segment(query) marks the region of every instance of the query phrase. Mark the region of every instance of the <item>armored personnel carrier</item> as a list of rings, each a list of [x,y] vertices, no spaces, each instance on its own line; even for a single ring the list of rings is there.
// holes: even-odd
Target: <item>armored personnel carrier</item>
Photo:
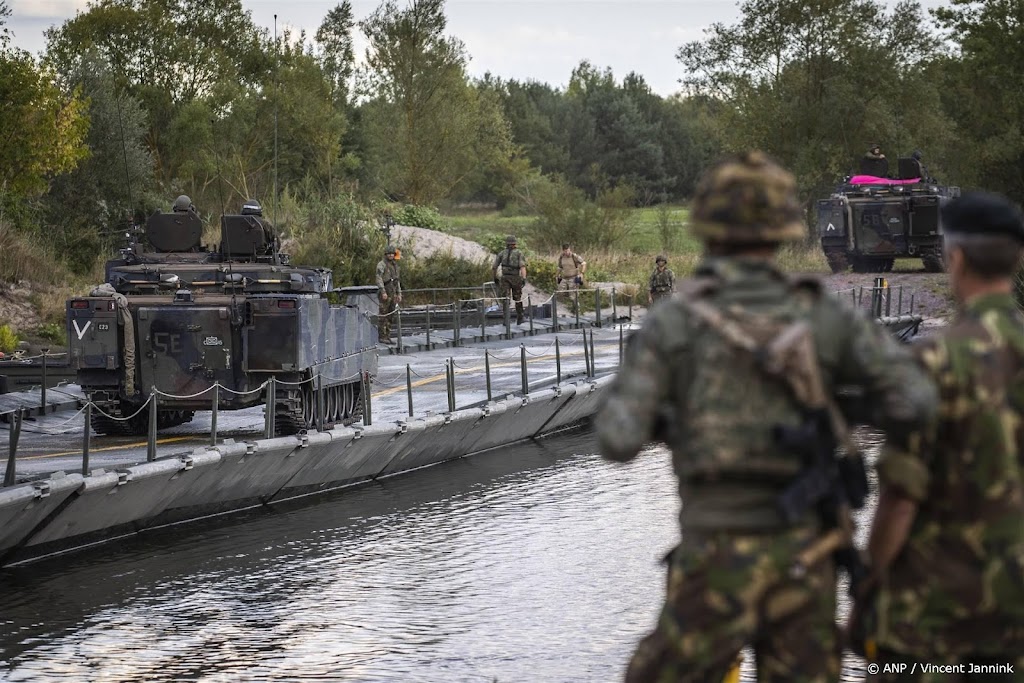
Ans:
[[[898,159],[897,178],[886,177],[887,164],[884,168],[862,169],[862,173],[845,179],[830,197],[817,201],[817,229],[825,255],[833,272],[841,272],[852,266],[854,272],[890,272],[897,258],[920,258],[928,272],[944,271],[942,234],[938,211],[947,200],[960,195],[960,188],[940,185],[928,176],[917,158]]]
[[[277,434],[296,433],[317,423],[319,395],[326,424],[351,422],[361,414],[363,373],[377,373],[377,333],[368,316],[377,314],[376,286],[333,289],[330,269],[289,265],[270,224],[262,218],[258,205],[247,204],[242,214],[221,216],[220,245],[208,249],[201,245],[203,223],[189,201],[181,211],[176,202],[173,213],[154,213],[145,224],[145,245],[134,237],[119,258],[106,263],[106,282],[86,296],[70,299],[66,304],[70,363],[86,395],[108,415],[92,412],[92,426],[99,434],[140,434],[148,427],[148,410],[140,410],[156,388],[160,429],[191,421],[195,411],[212,409],[215,384],[219,384],[219,409],[239,409],[267,403],[269,386],[275,386],[275,421]],[[329,302],[331,292],[340,303]]]

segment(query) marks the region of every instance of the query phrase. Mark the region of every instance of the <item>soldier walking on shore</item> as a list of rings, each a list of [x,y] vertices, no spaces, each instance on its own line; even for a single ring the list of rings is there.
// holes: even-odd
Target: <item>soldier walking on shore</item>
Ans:
[[[859,642],[873,613],[873,590],[878,587],[876,641],[879,670],[869,681],[937,681],[909,664],[926,662],[944,668],[941,681],[1024,681],[1024,425],[1024,319],[1013,298],[1013,280],[1024,254],[1024,220],[1019,208],[993,194],[968,194],[952,201],[942,209],[944,244],[952,292],[958,307],[957,317],[945,331],[915,347],[917,358],[939,387],[939,419],[904,451],[884,450],[877,466],[881,492],[869,542],[872,577],[865,585],[850,622]],[[900,674],[892,673],[905,663],[909,665]]]
[[[658,255],[656,259],[656,267],[649,279],[649,304],[664,299],[669,298],[675,290],[675,277],[673,271],[667,268],[667,258],[663,255]]]
[[[402,299],[400,276],[400,267],[397,261],[397,249],[393,246],[388,246],[385,252],[385,258],[376,265],[376,282],[379,294],[379,310],[378,323],[379,339],[381,343],[392,344],[390,333],[393,315]]]
[[[645,443],[659,438],[668,444],[680,484],[682,541],[668,557],[667,597],[654,631],[640,643],[627,669],[627,682],[721,682],[745,644],[753,645],[761,683],[838,681],[840,664],[835,618],[835,564],[823,541],[836,538],[822,502],[830,499],[800,494],[804,483],[835,467],[834,444],[844,440],[844,418],[834,400],[838,385],[860,386],[874,411],[871,421],[897,440],[933,417],[936,391],[904,350],[882,329],[829,295],[816,280],[790,278],[781,272],[774,256],[782,243],[805,238],[794,177],[761,153],[753,152],[721,162],[707,172],[698,185],[692,211],[694,233],[705,241],[706,253],[694,279],[682,283],[680,294],[654,307],[627,347],[625,359],[594,422],[604,458],[624,462],[635,458]]]
[[[506,249],[497,254],[493,267],[495,280],[499,285],[499,295],[503,300],[503,311],[506,316],[507,314],[509,292],[515,302],[516,312],[516,324],[521,324],[523,320],[523,313],[522,294],[527,275],[525,255],[516,247],[517,241],[515,235],[508,235],[506,239]]]
[[[577,303],[574,293],[583,285],[583,276],[586,270],[586,261],[572,250],[570,244],[563,242],[561,252],[557,260],[556,291],[569,293],[571,310],[575,313]]]

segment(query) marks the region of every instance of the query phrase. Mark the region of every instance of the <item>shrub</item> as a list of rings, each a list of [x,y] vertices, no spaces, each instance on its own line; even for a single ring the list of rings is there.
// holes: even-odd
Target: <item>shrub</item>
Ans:
[[[16,333],[12,330],[8,324],[0,325],[0,351],[7,353],[13,352],[17,347],[20,340]]]
[[[446,224],[440,213],[433,207],[406,204],[392,211],[392,216],[397,224],[417,227],[441,231],[445,230]]]
[[[37,328],[36,333],[40,338],[58,345],[63,346],[67,344],[66,327],[61,324],[53,322],[43,324]]]
[[[589,200],[584,192],[558,175],[533,179],[523,191],[522,201],[529,204],[538,217],[528,234],[537,248],[557,250],[562,242],[569,242],[576,248],[582,250],[609,248],[617,244],[635,228],[635,213],[632,208],[636,192],[627,185],[600,188],[595,201]]]
[[[291,208],[296,218],[294,224],[290,226],[290,237],[294,240],[291,262],[297,265],[309,265],[327,267],[333,269],[335,286],[373,284],[375,277],[375,266],[383,256],[386,240],[369,211],[349,195],[340,194],[327,201],[311,201]]]
[[[463,298],[472,298],[479,295],[474,294],[472,288],[494,279],[489,264],[469,261],[455,257],[449,251],[415,259],[407,263],[402,260],[401,279],[403,290],[463,287],[468,287],[464,293],[456,292],[451,293]],[[409,297],[403,297],[406,304],[412,305],[426,302],[429,297],[421,301],[411,293]],[[436,302],[447,301],[449,297],[439,297]]]

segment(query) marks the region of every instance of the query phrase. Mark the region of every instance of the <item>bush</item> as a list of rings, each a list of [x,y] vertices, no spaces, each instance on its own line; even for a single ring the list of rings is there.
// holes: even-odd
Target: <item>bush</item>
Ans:
[[[0,351],[7,353],[13,352],[17,347],[20,340],[16,333],[12,330],[8,324],[0,325]]]
[[[458,258],[449,253],[440,253],[427,257],[415,259],[407,264],[402,261],[401,280],[403,290],[439,288],[468,287],[465,293],[453,292],[463,298],[472,298],[479,295],[473,293],[472,288],[493,280],[493,274],[488,263],[477,263]],[[418,300],[415,296],[404,297],[406,304],[412,305],[427,302]],[[439,297],[437,301],[448,301],[448,297]]]
[[[523,202],[529,204],[538,217],[528,234],[536,247],[554,251],[560,248],[561,243],[568,242],[578,250],[605,249],[616,245],[636,227],[633,206],[635,191],[627,185],[601,188],[594,202],[589,200],[584,192],[559,176],[534,178],[523,191]]]
[[[312,201],[295,206],[292,210],[297,220],[290,227],[290,236],[294,241],[291,262],[295,264],[328,267],[333,270],[335,286],[374,284],[375,278],[376,263],[383,258],[386,240],[369,211],[350,195],[338,195],[328,201]]]
[[[529,282],[539,289],[546,292],[553,292],[556,287],[556,279],[558,270],[554,257],[546,258],[539,258],[535,256],[528,259],[527,272]]]
[[[433,207],[406,204],[392,211],[392,216],[397,224],[442,231],[447,227],[445,222],[440,213]]]
[[[66,329],[64,325],[53,322],[49,322],[41,325],[36,331],[37,336],[44,340],[48,341],[60,346],[64,346],[67,344]]]

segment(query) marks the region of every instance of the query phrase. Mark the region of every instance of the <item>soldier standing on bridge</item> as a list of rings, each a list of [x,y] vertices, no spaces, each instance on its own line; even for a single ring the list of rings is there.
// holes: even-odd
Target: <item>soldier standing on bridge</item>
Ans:
[[[669,298],[675,290],[675,277],[673,271],[667,268],[667,258],[663,255],[658,255],[656,259],[656,267],[649,279],[649,304],[653,305],[655,301]]]
[[[379,306],[378,327],[380,343],[392,344],[390,333],[393,315],[402,299],[400,276],[400,268],[396,261],[398,259],[396,246],[389,245],[385,252],[385,258],[376,265],[376,282],[379,293]]]
[[[1024,345],[1024,318],[1013,300],[1014,277],[1024,254],[1024,219],[1019,209],[999,196],[978,193],[952,200],[941,212],[951,290],[959,308],[956,320],[940,335],[915,346],[919,361],[939,386],[939,419],[905,452],[883,452],[877,466],[881,491],[869,545],[874,580],[866,582],[854,614],[852,631],[860,635],[862,614],[870,614],[871,592],[880,584],[876,641],[880,670],[870,681],[932,681],[909,664],[924,662],[951,667],[942,681],[1024,681]]]
[[[583,283],[583,278],[586,268],[586,261],[573,251],[570,244],[563,242],[561,252],[558,258],[557,263],[556,290],[572,293],[576,292]],[[571,308],[575,313],[576,303],[575,296],[571,296],[570,303]]]
[[[517,319],[515,324],[521,324],[523,320],[523,313],[522,294],[527,274],[525,257],[521,251],[516,248],[517,242],[515,235],[508,235],[506,239],[506,249],[498,253],[493,266],[496,281],[499,285],[499,295],[503,300],[503,312],[507,316],[508,298],[510,292],[515,303]]]
[[[804,461],[808,449],[829,463],[834,453],[806,434],[825,436],[833,429],[821,426],[823,413],[843,422],[834,401],[838,385],[860,386],[874,412],[871,421],[894,436],[905,435],[933,416],[936,392],[905,351],[879,327],[829,295],[816,280],[790,278],[781,272],[774,256],[782,243],[803,239],[805,231],[793,176],[762,154],[753,151],[717,164],[701,178],[692,207],[693,232],[705,241],[706,255],[695,280],[684,282],[681,294],[652,308],[641,330],[630,340],[623,363],[594,421],[603,457],[623,463],[636,457],[645,443],[660,438],[668,444],[680,483],[682,543],[670,553],[666,601],[653,633],[640,642],[626,673],[627,682],[705,683],[722,681],[743,646],[753,644],[760,682],[822,683],[838,680],[840,666],[835,617],[835,566],[829,551],[810,557],[827,537],[825,516],[817,515],[817,498],[794,508],[783,507],[784,495],[819,470]],[[814,386],[818,408],[812,409],[807,390]]]

